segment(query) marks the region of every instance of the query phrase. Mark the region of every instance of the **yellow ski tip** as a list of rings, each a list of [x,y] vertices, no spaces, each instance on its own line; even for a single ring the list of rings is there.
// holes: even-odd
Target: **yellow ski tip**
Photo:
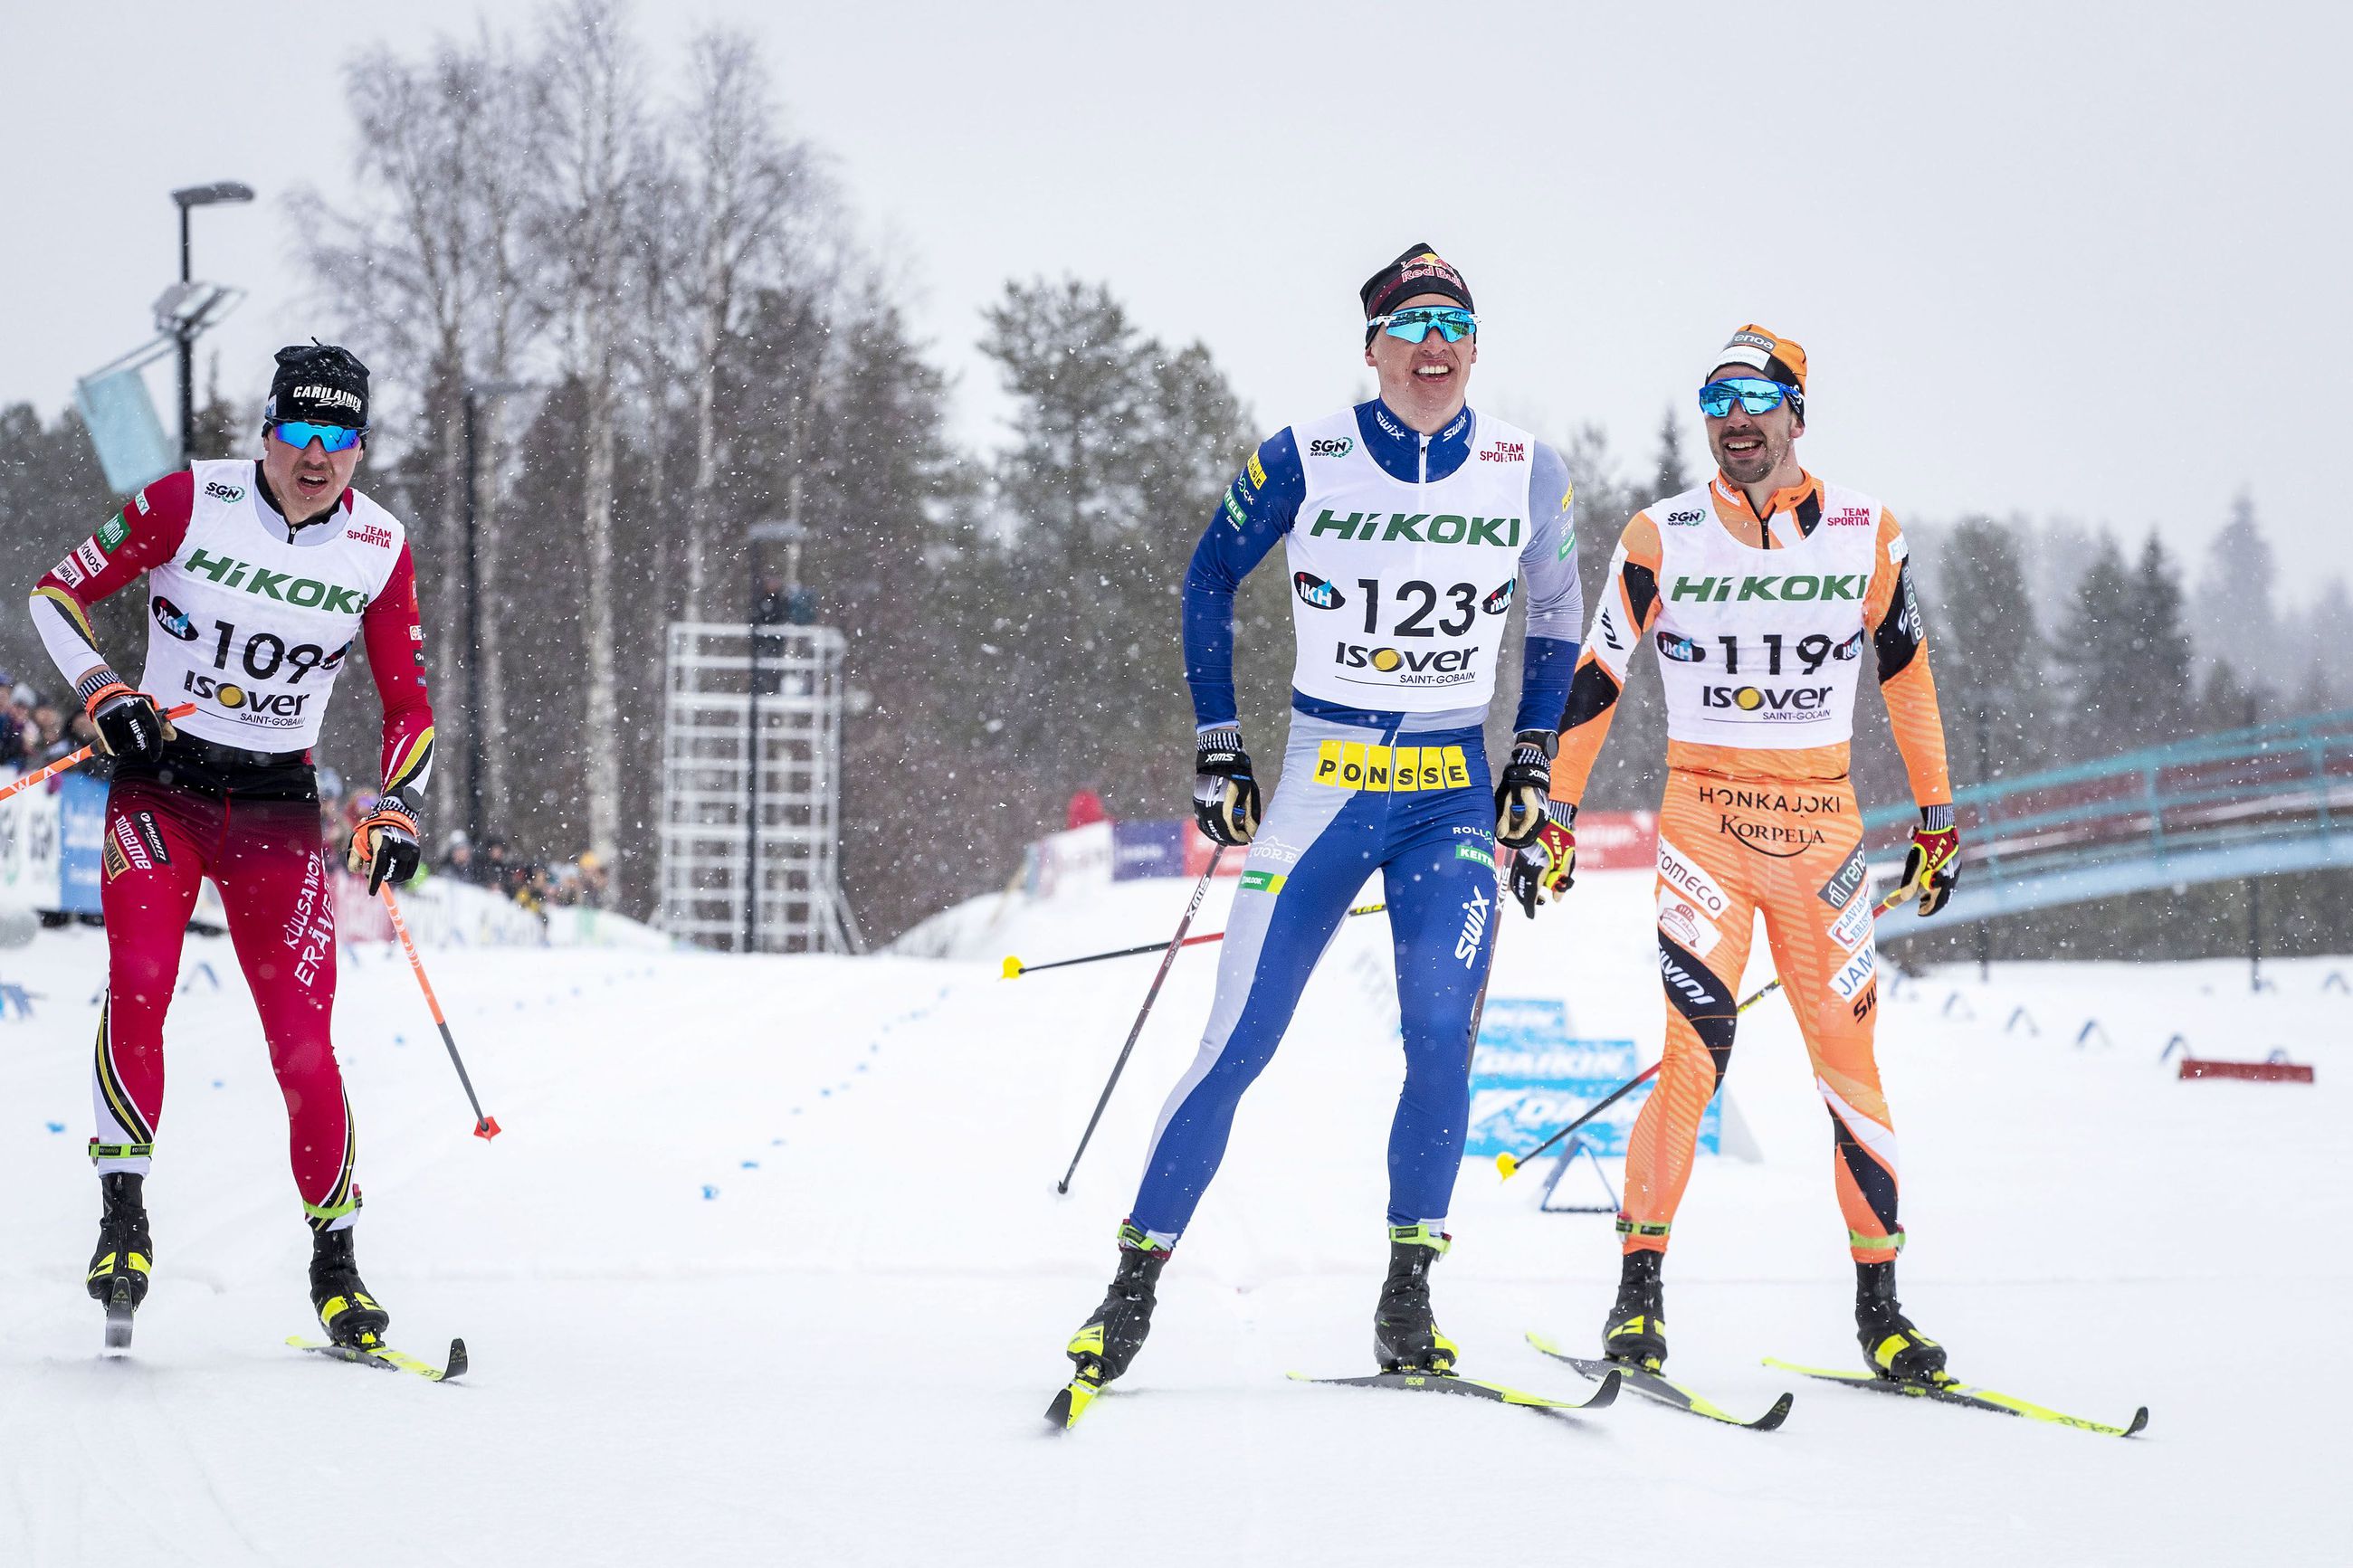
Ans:
[[[1024,966],[1017,956],[1008,955],[1003,960],[1002,970],[1002,977],[1008,979],[1019,977],[1023,972]]]
[[[1512,1153],[1506,1152],[1498,1154],[1496,1158],[1496,1165],[1502,1180],[1507,1181],[1514,1175],[1518,1167],[1518,1161]]]

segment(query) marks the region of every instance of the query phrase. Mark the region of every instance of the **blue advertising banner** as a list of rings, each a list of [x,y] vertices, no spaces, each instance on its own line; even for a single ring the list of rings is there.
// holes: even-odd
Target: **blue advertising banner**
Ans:
[[[59,824],[59,894],[57,908],[70,913],[100,913],[105,810],[109,786],[106,782],[71,772],[61,777],[58,799]]]
[[[1471,1128],[1464,1157],[1490,1160],[1501,1152],[1520,1153],[1579,1115],[1645,1067],[1632,1040],[1576,1038],[1568,1033],[1565,1004],[1555,998],[1488,998],[1472,1058]],[[1581,1130],[1577,1136],[1602,1156],[1623,1157],[1635,1116],[1652,1086],[1645,1083]],[[1701,1152],[1718,1153],[1721,1146],[1721,1094],[1704,1113],[1699,1142]]]
[[[1117,820],[1113,826],[1112,879],[1116,881],[1145,878],[1181,878],[1187,871],[1185,835],[1194,826],[1190,820]]]

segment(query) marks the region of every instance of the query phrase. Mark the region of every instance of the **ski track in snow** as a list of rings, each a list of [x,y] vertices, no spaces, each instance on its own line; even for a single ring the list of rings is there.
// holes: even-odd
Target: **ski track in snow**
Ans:
[[[433,1361],[461,1333],[475,1370],[449,1387],[299,1355],[280,1342],[312,1331],[280,1101],[227,942],[191,938],[185,969],[212,965],[175,1003],[153,1211],[158,1275],[128,1359],[100,1357],[100,1312],[79,1289],[98,1203],[83,1151],[102,937],[67,930],[0,959],[44,1000],[0,1036],[0,1563],[69,1564],[116,1552],[154,1564],[429,1564],[1324,1563],[1443,1564],[1632,1553],[1652,1563],[2338,1563],[2350,1529],[2326,1357],[2353,1268],[2344,1112],[2353,960],[2269,963],[2276,989],[2250,995],[2244,964],[2001,964],[1904,981],[1883,994],[1880,1057],[1905,1160],[1905,1302],[1967,1377],[2104,1422],[2151,1406],[2149,1431],[2131,1443],[1832,1387],[1759,1367],[1759,1356],[1856,1365],[1828,1128],[1786,1005],[1771,1001],[1745,1018],[1728,1083],[1765,1160],[1701,1162],[1667,1267],[1673,1373],[1745,1415],[1795,1389],[1788,1425],[1770,1436],[1718,1427],[1637,1401],[1568,1421],[1461,1402],[1289,1384],[1283,1373],[1368,1371],[1389,1116],[1401,1070],[1382,919],[1347,921],[1273,1064],[1243,1105],[1227,1165],[1164,1282],[1152,1344],[1072,1435],[1053,1436],[1039,1417],[1067,1369],[1059,1347],[1098,1297],[1159,1100],[1191,1055],[1212,987],[1214,947],[1181,957],[1067,1200],[1052,1192],[1147,983],[1150,958],[1000,982],[1006,951],[1032,962],[1166,935],[1185,889],[1142,882],[1036,905],[978,900],[944,922],[958,959],[731,959],[690,953],[440,950],[427,959],[485,1105],[506,1131],[485,1145],[397,951],[346,949],[336,1029],[361,1137],[361,1260],[408,1352]],[[1582,1380],[1521,1342],[1525,1329],[1590,1345],[1617,1274],[1608,1219],[1535,1213],[1543,1169],[1508,1184],[1466,1163],[1436,1300],[1471,1373],[1581,1398]],[[1534,925],[1510,912],[1493,995],[1564,995],[1578,1033],[1658,1042],[1648,878],[1595,874]],[[2156,1058],[2177,1031],[2202,1055],[2315,1061],[2316,1087],[2177,1082]],[[2229,1348],[2269,1342],[2312,1368],[2302,1379],[2234,1373]],[[1222,926],[1226,879],[1196,929]]]

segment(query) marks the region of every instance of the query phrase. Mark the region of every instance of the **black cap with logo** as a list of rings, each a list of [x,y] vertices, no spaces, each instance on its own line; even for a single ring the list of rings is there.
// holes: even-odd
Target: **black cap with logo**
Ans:
[[[311,344],[284,347],[276,353],[276,368],[264,414],[265,426],[291,421],[334,425],[364,430],[367,426],[369,372],[354,354],[341,346],[321,344],[314,339]]]
[[[1410,247],[1361,286],[1360,298],[1366,319],[1389,313],[1402,300],[1424,294],[1435,294],[1456,300],[1464,310],[1476,310],[1468,286],[1458,269],[1440,258],[1431,247],[1425,243]],[[1375,332],[1368,325],[1366,339],[1368,345]]]

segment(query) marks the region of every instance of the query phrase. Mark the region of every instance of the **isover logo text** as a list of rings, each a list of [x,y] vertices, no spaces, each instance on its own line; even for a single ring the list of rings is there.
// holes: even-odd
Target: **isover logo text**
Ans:
[[[1522,542],[1523,519],[1516,517],[1467,517],[1456,514],[1425,514],[1355,512],[1340,515],[1324,508],[1309,531],[1311,537],[1332,533],[1346,541],[1485,545],[1515,548]]]
[[[311,693],[248,691],[245,687],[191,671],[184,679],[184,689],[198,697],[211,700],[232,710],[246,710],[256,715],[280,717],[290,721],[299,718]]]
[[[1713,685],[1702,687],[1702,707],[1754,713],[1767,720],[1803,721],[1830,716],[1822,706],[1833,689],[1830,687],[1767,688]]]
[[[368,598],[364,592],[282,572],[275,572],[224,556],[216,556],[200,546],[182,563],[184,570],[206,576],[214,583],[299,607],[317,607],[332,613],[360,615],[367,608]]]
[[[1456,684],[1472,679],[1472,664],[1481,650],[1477,645],[1460,648],[1404,651],[1389,647],[1370,647],[1343,640],[1335,645],[1335,661],[1346,669],[1370,669],[1393,678],[1391,684],[1433,686]]]

